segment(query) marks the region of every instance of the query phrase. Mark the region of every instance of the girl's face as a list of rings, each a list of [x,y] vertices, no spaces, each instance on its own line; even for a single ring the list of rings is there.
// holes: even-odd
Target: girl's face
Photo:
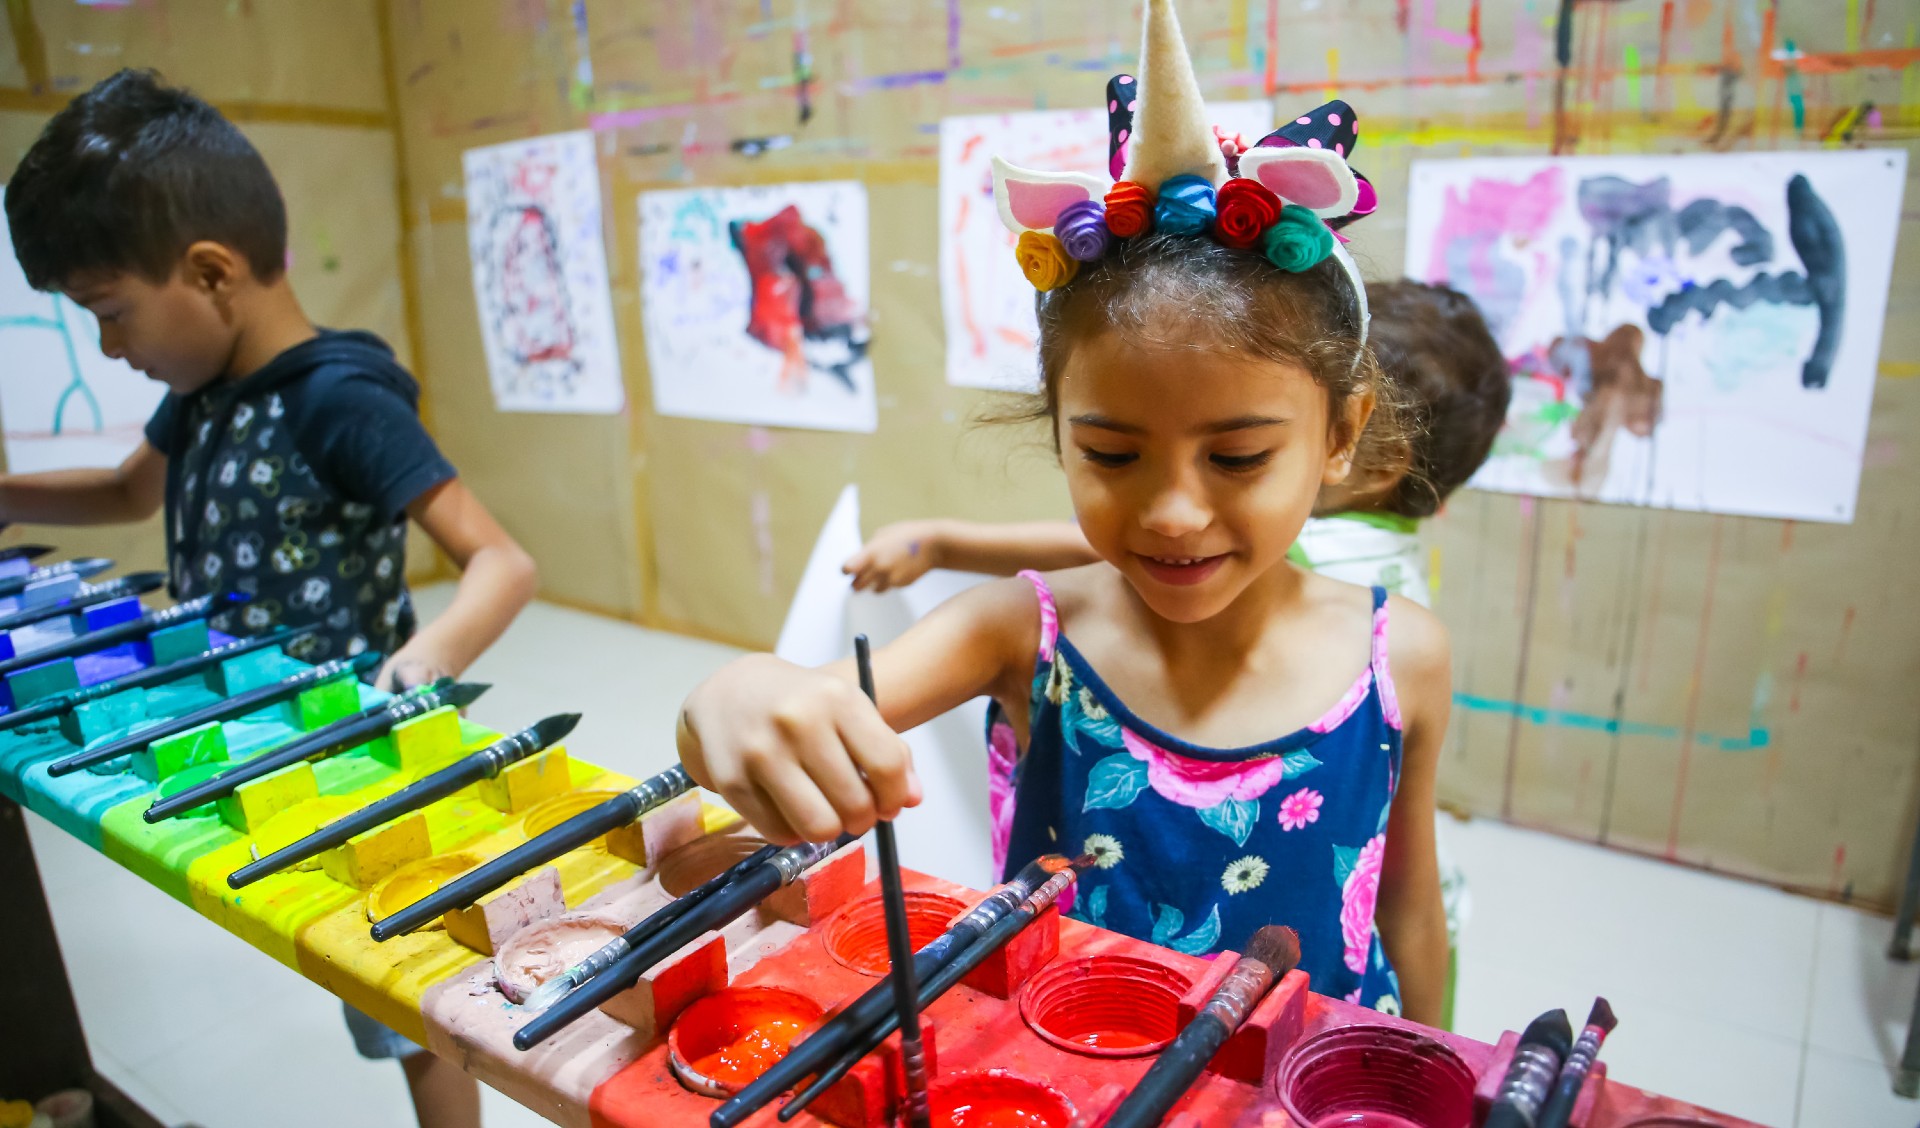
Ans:
[[[1201,622],[1218,614],[1282,561],[1312,511],[1319,489],[1347,478],[1352,444],[1372,407],[1370,397],[1355,397],[1339,429],[1331,425],[1328,394],[1302,367],[1211,350],[1141,347],[1117,333],[1103,331],[1074,346],[1057,385],[1057,423],[1064,467],[1079,523],[1091,546],[1125,576],[1156,615],[1177,622]]]

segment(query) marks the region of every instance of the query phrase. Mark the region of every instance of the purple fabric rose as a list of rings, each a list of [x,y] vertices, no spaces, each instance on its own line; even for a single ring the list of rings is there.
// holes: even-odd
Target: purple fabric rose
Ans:
[[[1079,261],[1090,262],[1102,258],[1112,246],[1112,236],[1106,223],[1104,204],[1098,201],[1082,200],[1068,205],[1059,214],[1054,225],[1054,233],[1071,257]]]

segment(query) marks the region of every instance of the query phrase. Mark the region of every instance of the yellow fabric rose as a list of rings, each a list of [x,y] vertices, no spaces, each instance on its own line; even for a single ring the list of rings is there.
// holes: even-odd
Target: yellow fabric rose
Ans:
[[[1026,278],[1038,291],[1046,292],[1065,284],[1073,278],[1079,267],[1079,262],[1070,256],[1060,241],[1051,233],[1028,230],[1021,233],[1016,243],[1016,258]]]

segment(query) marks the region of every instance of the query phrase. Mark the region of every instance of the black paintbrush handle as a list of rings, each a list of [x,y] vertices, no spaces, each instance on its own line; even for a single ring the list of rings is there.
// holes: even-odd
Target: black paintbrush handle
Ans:
[[[278,682],[253,689],[72,755],[48,765],[49,774],[56,777],[111,760],[149,746],[155,742],[205,724],[240,717],[296,696],[307,689],[335,678],[363,673],[379,662],[380,656],[370,651],[349,659],[336,659],[298,672]]]
[[[4,562],[22,558],[33,559],[53,551],[53,546],[29,543],[0,549],[0,562]]]
[[[63,658],[76,657],[104,649],[123,642],[144,637],[160,629],[203,617],[212,605],[212,597],[205,596],[160,610],[150,612],[137,619],[92,631],[0,661],[0,678],[26,668]]]
[[[777,890],[797,879],[800,873],[853,840],[849,835],[828,844],[803,844],[783,849],[721,890],[584,983],[514,1033],[513,1045],[522,1051],[532,1048],[638,981],[641,975],[703,934],[732,922]]]
[[[316,628],[308,627],[234,642],[168,663],[139,670],[119,678],[65,692],[0,717],[0,732],[41,720],[59,716],[81,705],[118,693],[163,684],[202,672],[226,660],[270,646],[279,646]]]
[[[1203,1010],[1156,1058],[1145,1074],[1107,1122],[1103,1128],[1151,1128],[1162,1123],[1167,1114],[1192,1086],[1232,1032],[1218,1017]]]
[[[0,631],[9,631],[61,616],[74,614],[96,605],[157,590],[165,581],[164,575],[156,572],[144,572],[88,587],[64,600],[20,610],[0,617]]]
[[[227,877],[230,888],[237,890],[341,844],[354,836],[422,808],[479,780],[492,778],[506,766],[540,750],[542,745],[525,729],[319,829],[304,838],[236,870]]]

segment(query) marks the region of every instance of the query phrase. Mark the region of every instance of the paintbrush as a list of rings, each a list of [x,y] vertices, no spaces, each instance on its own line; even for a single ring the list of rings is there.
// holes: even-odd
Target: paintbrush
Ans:
[[[138,670],[118,678],[52,695],[0,717],[0,733],[28,724],[60,716],[79,706],[117,693],[160,685],[202,672],[226,660],[271,646],[276,646],[314,631],[314,626],[237,641],[167,663]]]
[[[233,793],[239,786],[291,765],[311,759],[323,759],[360,746],[391,732],[399,724],[447,705],[463,710],[491,687],[483,683],[455,683],[448,677],[431,683],[410,688],[386,703],[370,706],[296,738],[277,748],[262,752],[209,779],[154,802],[143,814],[143,820],[151,825]]]
[[[230,887],[238,890],[264,877],[319,854],[363,832],[424,807],[475,782],[496,777],[506,767],[551,746],[569,734],[580,719],[580,714],[562,714],[545,718],[526,729],[506,737],[351,814],[331,822],[302,839],[238,869],[227,878]]]
[[[893,825],[890,820],[882,820],[874,827],[890,964],[888,978],[892,986],[901,1038],[905,1096],[902,1116],[909,1128],[931,1128],[927,1093],[928,1081],[916,1001],[916,987],[904,892]],[[877,709],[878,705],[873,675],[869,638],[863,633],[854,638],[857,673],[861,689]]]
[[[1556,1009],[1543,1014],[1530,1023],[1517,1044],[1514,1056],[1482,1128],[1537,1128],[1539,1113],[1553,1086],[1571,1046],[1572,1031],[1564,1009]]]
[[[1257,930],[1231,971],[1195,1017],[1164,1050],[1108,1120],[1103,1128],[1150,1128],[1159,1124],[1192,1086],[1230,1035],[1237,1031],[1251,1011],[1286,973],[1296,967],[1300,958],[1299,938],[1293,929],[1270,924]]]
[[[1584,1028],[1568,1053],[1551,1096],[1541,1110],[1536,1128],[1567,1128],[1579,1096],[1601,1048],[1617,1021],[1607,1000],[1602,997],[1595,1000]]]
[[[34,569],[22,574],[0,579],[0,596],[12,596],[20,593],[33,584],[71,576],[84,579],[112,568],[116,562],[108,558],[92,557],[62,562]]]
[[[532,1048],[638,981],[640,976],[708,931],[721,928],[749,911],[769,895],[797,880],[801,873],[855,840],[854,836],[844,835],[829,843],[803,843],[779,850],[639,945],[578,986],[513,1034],[513,1046],[524,1051]]]
[[[23,544],[0,549],[0,562],[7,562],[18,559],[35,559],[53,550],[52,546],[40,544]]]
[[[165,574],[157,572],[140,572],[99,584],[84,585],[66,599],[26,608],[0,617],[0,631],[9,631],[61,616],[76,613],[94,605],[122,598],[141,595],[159,589],[165,582]]]
[[[727,1100],[711,1115],[713,1128],[728,1128],[741,1122],[807,1076],[831,1065],[837,1055],[858,1042],[866,1032],[882,1024],[893,1030],[898,1015],[890,983],[877,984],[822,1023],[763,1074]],[[1052,856],[1028,864],[1011,880],[985,898],[912,957],[917,981],[922,984],[921,998],[925,1000],[925,985],[1019,907],[1053,876],[1056,868],[1070,864],[1063,858]]]
[[[88,632],[0,661],[0,678],[26,668],[62,658],[77,657],[127,641],[145,637],[157,630],[203,617],[213,605],[214,596],[203,596],[167,608],[146,613],[139,618]]]
[[[366,652],[349,659],[337,659],[303,669],[276,682],[252,689],[178,716],[143,725],[127,735],[95,741],[79,752],[48,765],[48,774],[58,777],[146,748],[154,742],[212,722],[235,719],[292,698],[310,688],[339,677],[360,676],[377,666],[382,656],[373,652]]]
[[[1075,882],[1079,875],[1096,864],[1092,854],[1071,861],[1053,854],[1034,864],[1045,866],[1051,875],[958,954],[923,979],[917,1002],[924,1010],[1027,928]],[[812,1101],[836,1083],[862,1059],[878,1047],[897,1029],[893,1014],[884,1014],[879,1021],[854,1038],[841,1052],[840,1056],[780,1110],[778,1117],[781,1122],[791,1121]],[[724,1128],[717,1111],[712,1119],[712,1128]],[[734,1125],[754,1108],[726,1122]],[[781,1089],[776,1089],[766,1095],[770,1101]]]
[[[656,807],[692,790],[695,785],[682,767],[677,764],[633,788],[571,818],[544,833],[454,879],[433,892],[373,924],[370,935],[377,941],[385,941],[414,931],[449,911],[464,908],[523,874],[636,819]]]
[[[722,890],[766,862],[782,848],[767,843],[742,860],[656,911],[628,930],[559,975],[541,984],[528,996],[523,1005],[530,1010],[540,1011],[551,1007],[580,985],[604,971],[635,948],[677,921]]]

